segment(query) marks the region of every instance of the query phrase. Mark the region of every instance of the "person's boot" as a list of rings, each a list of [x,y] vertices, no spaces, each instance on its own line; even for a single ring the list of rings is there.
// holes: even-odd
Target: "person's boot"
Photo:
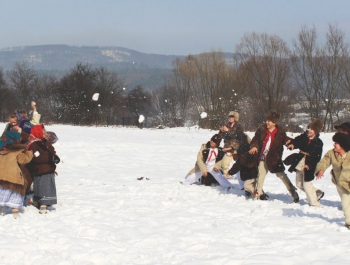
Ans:
[[[316,193],[318,202],[319,200],[320,202],[320,199],[324,196],[324,192],[320,190],[317,190]]]
[[[297,188],[294,186],[292,184],[289,190],[289,192],[293,199],[294,204],[295,203],[299,202],[299,196],[297,192],[296,193]]]

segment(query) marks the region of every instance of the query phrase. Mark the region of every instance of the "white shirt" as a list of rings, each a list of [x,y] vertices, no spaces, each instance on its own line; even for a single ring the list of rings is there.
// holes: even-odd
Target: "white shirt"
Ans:
[[[213,148],[215,149],[210,148],[209,150],[208,157],[206,163],[206,164],[208,171],[212,170],[213,169],[216,162],[216,160],[218,153],[218,148]]]

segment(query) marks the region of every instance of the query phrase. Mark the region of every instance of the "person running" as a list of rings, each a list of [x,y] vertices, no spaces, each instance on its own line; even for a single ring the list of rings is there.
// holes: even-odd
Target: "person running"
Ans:
[[[328,151],[317,165],[315,170],[316,180],[321,179],[324,175],[324,173],[328,167],[332,166],[331,175],[332,181],[336,186],[336,188],[341,200],[341,203],[345,218],[345,227],[350,228],[350,151],[350,136],[346,134],[342,133],[336,133],[332,138],[334,144],[334,148]]]
[[[290,138],[286,134],[285,130],[281,127],[278,124],[280,118],[280,114],[275,111],[270,110],[266,117],[266,123],[259,126],[251,142],[249,153],[252,154],[258,154],[258,176],[255,184],[254,199],[267,200],[266,196],[261,196],[264,194],[263,189],[265,178],[268,172],[275,173],[278,178],[280,178],[292,197],[295,203],[299,201],[299,197],[294,186],[284,171],[285,169],[282,161],[283,147]]]
[[[322,155],[323,146],[323,142],[319,137],[319,133],[322,129],[323,125],[320,119],[316,119],[308,125],[308,130],[304,133],[298,136],[291,140],[290,144],[288,145],[288,149],[299,149],[299,153],[292,154],[284,160],[290,159],[290,165],[289,172],[296,172],[296,186],[301,190],[305,192],[308,199],[309,205],[319,207],[320,205],[319,200],[324,196],[324,192],[314,187],[312,181],[314,178],[314,172],[317,164],[320,160]]]

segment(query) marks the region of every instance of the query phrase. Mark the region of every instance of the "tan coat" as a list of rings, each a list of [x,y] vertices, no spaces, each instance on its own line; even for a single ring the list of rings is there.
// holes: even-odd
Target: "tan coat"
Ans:
[[[204,173],[208,171],[206,166],[204,157],[203,156],[203,151],[206,149],[208,149],[208,144],[202,144],[200,149],[197,155],[197,160],[194,168],[188,172],[188,173],[185,178],[186,178],[190,175],[198,171],[200,171],[203,173]],[[214,167],[220,169],[221,167],[221,160],[217,162],[216,163]],[[221,149],[220,147],[219,150]]]
[[[30,151],[19,150],[13,151],[4,150],[6,151],[0,151],[0,186],[14,190],[19,191],[17,186],[24,187],[25,182],[24,177],[20,168],[18,164],[26,164],[31,161],[33,157],[33,153]]]
[[[350,151],[348,152],[347,153],[345,159],[343,160],[341,156],[336,152],[333,149],[328,151],[317,165],[315,171],[315,176],[320,171],[326,172],[325,171],[329,166],[333,166],[332,173],[332,182],[335,184],[340,186],[344,188],[348,191],[350,192]]]

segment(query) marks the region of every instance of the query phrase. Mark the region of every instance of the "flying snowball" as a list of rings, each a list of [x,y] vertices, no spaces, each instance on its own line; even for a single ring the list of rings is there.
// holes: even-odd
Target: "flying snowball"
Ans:
[[[206,112],[202,112],[200,115],[201,119],[203,119],[207,117],[207,113]]]
[[[39,150],[38,152],[37,150],[34,154],[35,157],[38,157],[40,154]]]
[[[138,121],[139,123],[143,123],[145,119],[146,118],[142,115],[140,115]]]
[[[97,101],[99,98],[99,93],[95,93],[92,98],[92,100]]]
[[[123,87],[123,90],[125,90],[125,87]]]
[[[101,107],[101,104],[98,104],[98,107]]]

